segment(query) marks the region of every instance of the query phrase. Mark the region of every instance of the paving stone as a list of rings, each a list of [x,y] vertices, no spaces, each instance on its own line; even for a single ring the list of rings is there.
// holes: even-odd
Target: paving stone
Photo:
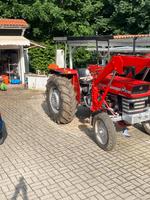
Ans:
[[[52,200],[56,199],[65,200],[89,200],[87,199],[96,200],[149,200],[150,190],[150,144],[149,146],[150,137],[134,127],[129,130],[131,138],[124,138],[118,131],[117,136],[117,145],[115,150],[111,152],[105,152],[98,147],[95,143],[88,135],[92,133],[92,128],[87,122],[83,120],[87,117],[89,113],[86,108],[80,108],[75,119],[70,124],[64,125],[57,125],[49,119],[46,108],[45,99],[43,93],[36,91],[32,91],[20,89],[9,89],[5,92],[0,92],[0,110],[6,124],[8,136],[4,144],[0,146],[0,155],[1,159],[0,168],[0,200],[11,199],[13,195],[18,194],[18,199],[25,199],[25,194],[31,200]]]
[[[149,200],[150,198],[150,194],[145,194],[147,195],[142,196],[141,200]]]

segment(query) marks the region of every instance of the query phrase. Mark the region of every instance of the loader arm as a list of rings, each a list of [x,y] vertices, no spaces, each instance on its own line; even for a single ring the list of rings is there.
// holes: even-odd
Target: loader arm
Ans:
[[[146,58],[133,56],[113,56],[109,63],[105,66],[104,70],[98,75],[96,79],[94,79],[93,83],[96,85],[102,81],[106,76],[110,74],[114,71],[118,72],[117,73],[117,74],[122,75],[124,74],[124,71],[126,67],[134,67],[135,71],[135,74],[137,74],[145,68],[145,67],[150,68],[150,58]]]
[[[109,91],[111,85],[116,74],[119,75],[123,75],[125,71],[126,68],[132,68],[134,72],[135,75],[142,71],[145,68],[150,68],[150,58],[146,58],[133,56],[122,56],[118,55],[120,56],[113,56],[111,60],[110,61],[100,73],[94,77],[93,83],[92,86],[92,101],[91,110],[93,111],[97,111],[103,108],[102,107],[103,103],[105,103],[105,99]],[[106,88],[106,89],[102,95],[100,97],[99,85],[102,81],[103,80],[110,74],[112,74],[112,77]]]

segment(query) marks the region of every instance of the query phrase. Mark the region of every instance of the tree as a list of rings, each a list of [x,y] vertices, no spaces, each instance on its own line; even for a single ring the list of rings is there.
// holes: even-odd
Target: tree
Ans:
[[[39,70],[43,72],[47,72],[48,70],[48,66],[50,63],[54,63],[55,58],[55,54],[54,45],[52,45],[48,40],[45,45],[45,48],[32,48],[29,50],[30,64],[30,71],[35,73],[37,69],[38,70]]]
[[[43,49],[34,49],[30,50],[31,64],[32,68],[42,69],[43,70],[47,68],[47,63],[53,61],[54,45],[50,42],[54,36],[67,36],[94,35],[97,33],[101,35],[114,34],[128,34],[149,33],[150,29],[150,0],[81,0],[24,0],[0,0],[0,18],[22,18],[26,20],[30,25],[29,31],[27,29],[26,35],[28,38],[36,41],[41,42],[46,44],[46,49],[42,50]],[[79,54],[77,54],[75,62],[77,62],[82,63],[83,59],[79,62]],[[88,54],[80,50],[82,55],[88,56]],[[47,41],[51,43],[47,46]]]

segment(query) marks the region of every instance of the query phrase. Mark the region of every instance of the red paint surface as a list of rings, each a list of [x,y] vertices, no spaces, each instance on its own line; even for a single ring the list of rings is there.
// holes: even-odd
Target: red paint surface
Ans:
[[[150,68],[150,58],[139,57],[133,56],[123,56],[119,55],[117,56],[113,56],[109,63],[104,67],[105,66],[93,65],[89,65],[88,68],[90,71],[93,78],[92,83],[92,89],[91,93],[92,97],[92,103],[91,110],[94,112],[102,109],[102,106],[108,93],[111,93],[129,98],[138,98],[148,96],[150,96],[150,89],[148,92],[140,94],[132,94],[132,91],[133,87],[140,85],[150,85],[150,82],[148,82],[140,80],[136,80],[132,78],[130,73],[129,73],[126,78],[119,75],[124,75],[126,67],[127,68],[134,68],[135,74],[137,74],[142,71],[145,67]],[[66,76],[72,79],[72,83],[74,87],[76,94],[76,98],[79,104],[80,102],[80,88],[78,74],[77,70],[75,70],[67,68],[66,69],[57,67],[55,65],[55,69],[51,69],[49,70],[53,70],[61,75]],[[112,78],[112,74],[114,71],[118,72],[110,86],[109,83]],[[100,94],[100,91],[102,91],[102,94]]]

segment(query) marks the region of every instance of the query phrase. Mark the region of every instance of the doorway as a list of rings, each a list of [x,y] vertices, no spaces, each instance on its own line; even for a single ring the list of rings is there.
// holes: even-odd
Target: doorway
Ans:
[[[0,49],[0,75],[5,75],[9,76],[9,80],[13,75],[19,76],[18,66],[19,60],[19,50],[17,49]]]

